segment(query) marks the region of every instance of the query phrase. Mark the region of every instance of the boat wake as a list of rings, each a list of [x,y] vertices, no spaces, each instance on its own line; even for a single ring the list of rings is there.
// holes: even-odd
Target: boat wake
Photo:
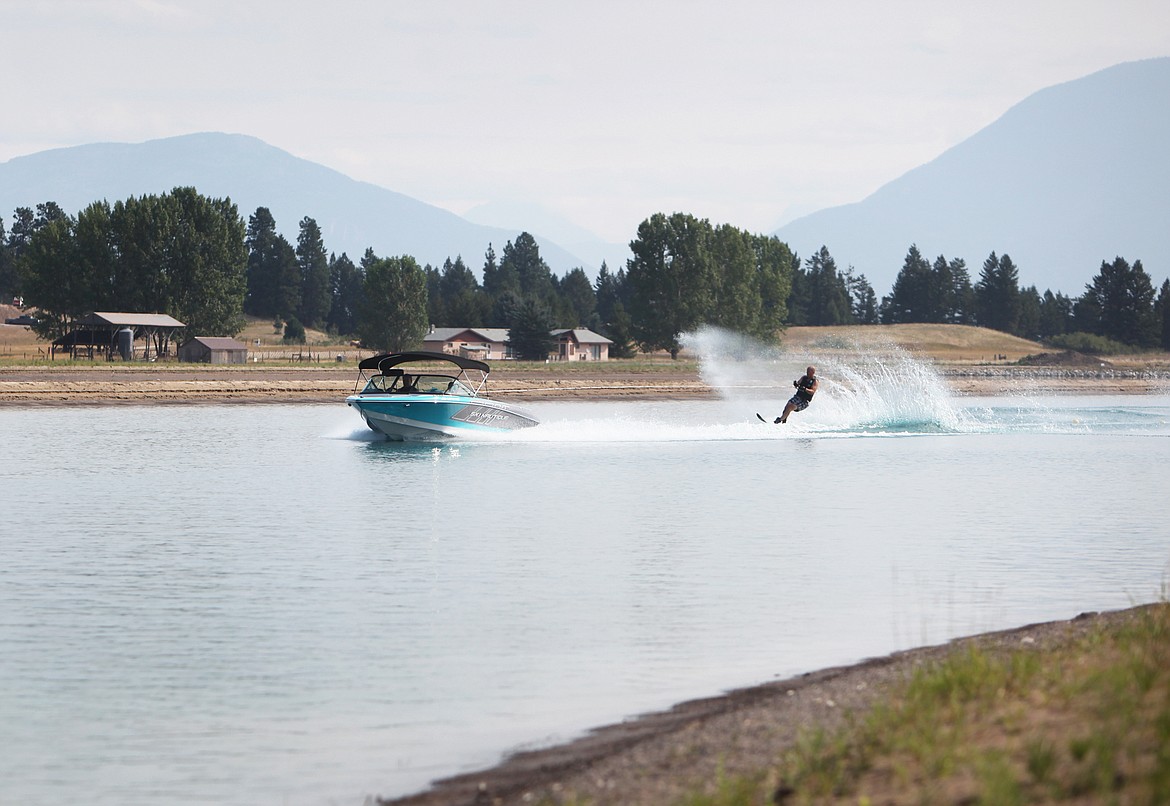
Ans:
[[[511,433],[474,435],[459,441],[482,443],[638,443],[715,442],[977,434],[1039,433],[1068,434],[1119,433],[1170,435],[1170,400],[1159,398],[1127,406],[1086,397],[1060,399],[1023,396],[980,398],[955,396],[934,367],[894,345],[848,349],[835,344],[833,354],[792,354],[716,328],[706,328],[685,337],[685,347],[699,355],[703,380],[720,394],[718,400],[688,401],[555,402],[531,405],[542,424]],[[792,380],[801,376],[809,363],[815,364],[821,384],[812,405],[782,425],[773,423],[792,393]],[[379,438],[368,432],[352,437],[366,441]]]

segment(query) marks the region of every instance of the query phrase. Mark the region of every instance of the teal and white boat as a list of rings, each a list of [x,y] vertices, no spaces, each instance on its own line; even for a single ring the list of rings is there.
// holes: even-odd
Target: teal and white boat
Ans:
[[[473,438],[480,435],[505,433],[539,424],[534,417],[512,406],[480,396],[490,370],[489,364],[473,359],[436,352],[408,352],[377,355],[360,361],[358,382],[354,394],[346,398],[347,405],[357,410],[371,429],[393,440],[421,440],[464,437]],[[427,364],[451,364],[459,369],[455,374],[427,368]],[[468,371],[481,373],[478,384],[469,377]]]

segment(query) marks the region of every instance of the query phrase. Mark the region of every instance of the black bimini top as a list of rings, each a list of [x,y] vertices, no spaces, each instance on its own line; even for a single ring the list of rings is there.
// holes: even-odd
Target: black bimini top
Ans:
[[[452,363],[464,370],[473,369],[487,374],[491,371],[489,365],[481,361],[460,356],[436,352],[419,351],[376,355],[361,361],[359,365],[360,370],[366,371],[375,369],[384,374],[391,368],[401,364],[416,362],[432,362],[439,361]]]

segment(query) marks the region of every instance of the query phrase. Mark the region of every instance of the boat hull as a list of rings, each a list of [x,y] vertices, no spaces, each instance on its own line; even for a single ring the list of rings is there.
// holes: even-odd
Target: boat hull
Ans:
[[[444,395],[371,395],[359,394],[347,397],[347,405],[357,410],[371,429],[393,440],[407,441],[445,439],[505,433],[537,425],[538,421],[530,415],[501,403],[484,398]]]

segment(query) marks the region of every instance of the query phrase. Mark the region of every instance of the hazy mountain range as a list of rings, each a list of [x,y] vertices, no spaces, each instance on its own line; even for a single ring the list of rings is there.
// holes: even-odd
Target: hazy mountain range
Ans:
[[[888,292],[912,242],[928,259],[964,257],[974,281],[989,252],[1008,253],[1019,268],[1021,283],[1078,295],[1106,259],[1139,260],[1159,284],[1170,271],[1170,57],[1123,64],[1033,94],[987,127],[935,159],[893,181],[858,203],[822,210],[790,222],[774,233],[805,258],[825,244],[842,270],[851,265],[866,275],[880,296]],[[284,237],[295,243],[300,219],[309,215],[320,225],[327,250],[358,260],[369,246],[380,256],[408,254],[432,266],[459,255],[478,274],[489,243],[499,252],[523,230],[536,235],[544,258],[558,275],[578,265],[594,276],[603,259],[615,270],[629,257],[628,244],[611,244],[533,204],[490,203],[460,216],[387,189],[355,180],[244,135],[201,133],[134,144],[96,144],[51,150],[0,163],[0,212],[8,222],[15,208],[53,200],[73,215],[97,199],[114,201],[190,184],[207,196],[232,198],[245,220],[259,205],[270,208]]]
[[[774,233],[805,258],[825,244],[841,270],[851,264],[868,278],[879,294],[888,292],[912,242],[931,261],[940,254],[965,259],[974,282],[989,252],[1008,253],[1019,269],[1021,284],[1079,295],[1104,262],[1120,255],[1132,263],[1138,259],[1159,285],[1170,273],[1170,57],[1122,64],[1076,80],[1039,91],[1007,111],[999,120],[922,166],[885,185],[863,201],[810,214],[782,227]]]
[[[133,144],[94,144],[46,151],[0,163],[0,210],[8,223],[15,208],[52,200],[73,215],[96,200],[118,201],[133,196],[165,193],[177,186],[193,186],[206,197],[230,197],[245,220],[261,205],[270,209],[280,232],[295,246],[300,221],[308,215],[319,223],[326,249],[359,260],[368,247],[380,256],[413,255],[420,263],[441,266],[448,257],[462,256],[466,264],[478,273],[490,243],[499,256],[505,243],[526,229],[537,238],[543,258],[558,275],[581,265],[594,276],[607,249],[600,239],[584,237],[593,260],[573,254],[535,229],[479,224],[394,191],[352,179],[330,168],[305,160],[246,135],[200,133]],[[627,254],[618,249],[615,264],[623,266]]]

